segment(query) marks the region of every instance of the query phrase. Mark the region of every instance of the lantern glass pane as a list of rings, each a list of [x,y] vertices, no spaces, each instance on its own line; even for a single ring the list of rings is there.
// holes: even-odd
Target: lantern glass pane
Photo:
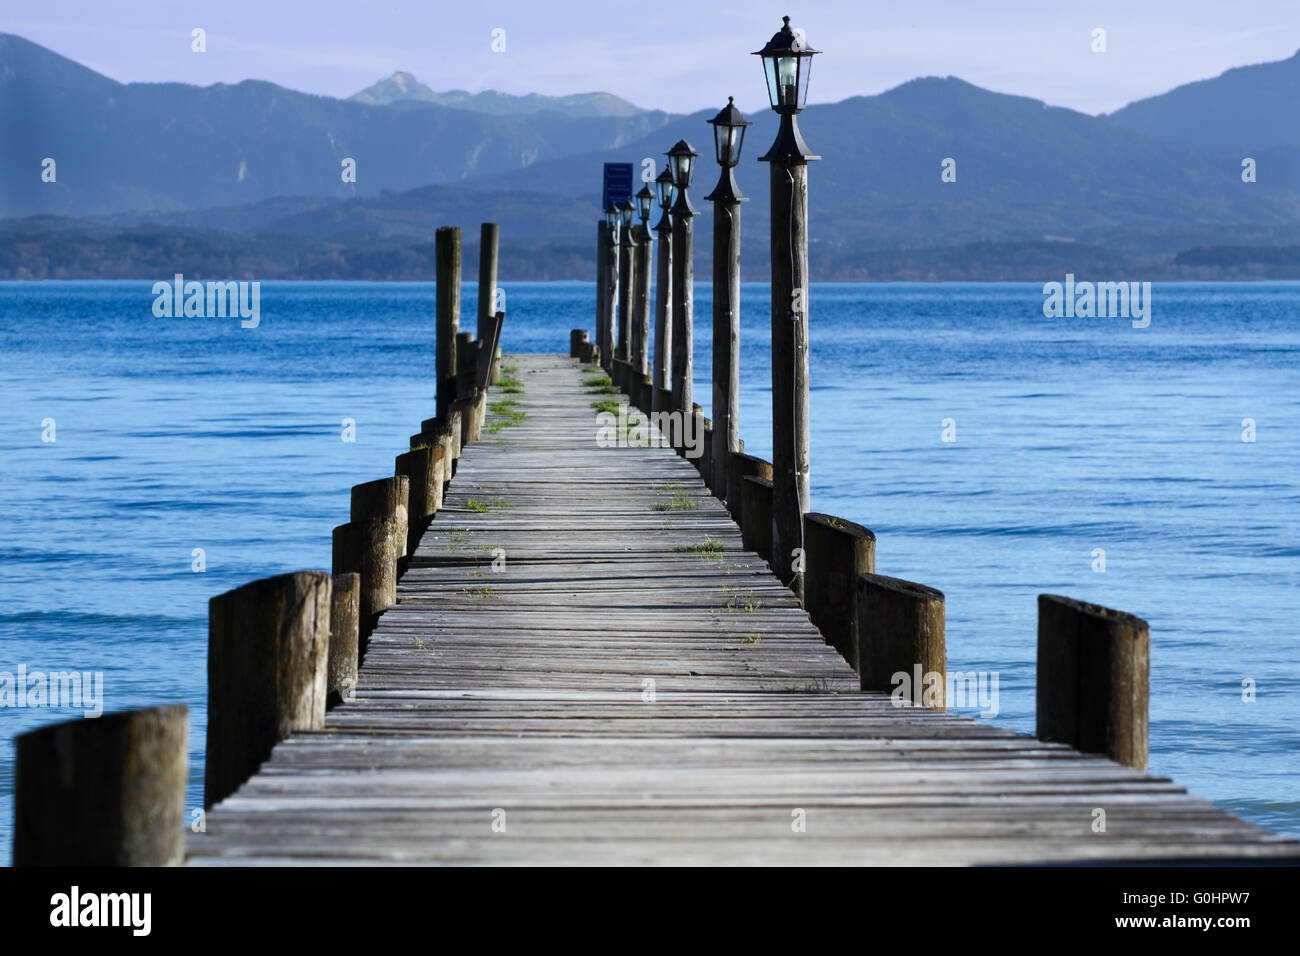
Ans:
[[[777,104],[783,107],[798,107],[799,103],[798,89],[800,56],[783,56],[776,58],[777,88]]]
[[[812,60],[811,56],[801,57],[799,82],[800,86],[798,105],[800,109],[803,109],[807,103],[809,80]]]
[[[691,158],[689,154],[680,154],[671,157],[673,172],[674,187],[680,188],[686,188],[690,186],[691,164]]]
[[[768,91],[770,105],[775,109],[779,104],[778,91],[776,73],[776,57],[764,56],[762,59]]]

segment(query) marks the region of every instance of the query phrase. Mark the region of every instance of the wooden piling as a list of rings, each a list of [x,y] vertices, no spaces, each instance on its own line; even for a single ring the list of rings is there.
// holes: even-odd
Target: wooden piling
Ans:
[[[204,805],[209,808],[236,790],[270,754],[272,747],[294,731],[321,729],[325,714],[332,577],[322,572],[304,571],[258,580],[209,600],[208,713]]]
[[[807,252],[807,165],[772,162],[770,166],[771,198],[771,319],[773,464],[774,570],[782,581],[797,588],[791,555],[799,545],[803,514],[810,509],[809,464],[808,293]]]
[[[457,407],[453,407],[449,413],[447,421],[447,430],[450,454],[450,458],[444,461],[444,488],[449,484],[457,469],[463,446],[463,426],[461,410]]]
[[[677,205],[673,208],[673,232],[672,285],[673,301],[671,350],[672,360],[672,410],[689,415],[693,405],[693,220],[688,204],[683,208],[684,191],[680,191]]]
[[[615,356],[629,363],[632,358],[632,321],[636,289],[634,245],[631,226],[626,226],[621,229],[619,249],[619,339]]]
[[[770,564],[772,557],[772,482],[765,478],[748,475],[743,480],[742,513],[740,523],[743,547],[754,552]]]
[[[606,341],[610,320],[606,310],[609,302],[608,286],[609,282],[607,248],[609,244],[608,227],[602,218],[597,224],[596,275],[596,288],[595,341],[592,346],[603,351],[607,348]]]
[[[327,709],[349,698],[356,685],[360,654],[360,599],[361,577],[356,571],[332,575],[332,589],[330,619],[330,636],[327,667]]]
[[[712,438],[713,432],[711,419],[703,418],[701,455],[695,464],[706,486],[712,492],[713,474],[712,454],[713,448]]]
[[[476,365],[478,344],[472,332],[458,332],[456,336],[457,381],[457,400],[465,398],[473,388],[477,369]]]
[[[740,246],[741,198],[725,191],[714,200],[713,241],[712,361],[713,365],[711,463],[710,486],[719,497],[724,496],[728,473],[727,457],[739,450],[739,358]]]
[[[499,224],[491,222],[483,222],[480,227],[477,320],[476,334],[479,341],[484,341],[489,338],[492,320],[497,310],[495,304],[498,268]],[[490,361],[493,356],[483,356],[484,361]]]
[[[861,690],[892,692],[898,687],[912,704],[946,711],[946,686],[945,600],[942,592],[910,581],[869,573],[856,578],[858,662]]]
[[[605,273],[605,298],[604,313],[605,336],[600,345],[602,366],[609,372],[616,353],[615,335],[617,323],[619,322],[618,309],[619,292],[618,245],[611,233],[606,228]]]
[[[459,227],[439,227],[435,236],[436,276],[436,359],[435,372],[437,380],[437,414],[442,417],[456,399],[457,381],[456,339],[459,329],[461,264],[461,232]]]
[[[635,252],[634,275],[636,286],[633,309],[633,349],[632,362],[635,380],[639,383],[641,379],[647,375],[649,367],[648,348],[650,333],[651,268],[653,248],[653,239],[648,229],[643,225],[637,227],[637,244]]]
[[[733,520],[742,524],[742,504],[744,489],[743,479],[750,476],[763,478],[771,482],[773,477],[773,467],[771,463],[756,456],[746,455],[742,451],[729,456],[728,463],[727,496],[727,506]]]
[[[380,479],[353,486],[351,491],[350,520],[357,521],[378,517],[389,517],[394,520],[397,531],[399,565],[413,551],[408,547],[409,526],[410,476],[398,472],[394,477]]]
[[[588,331],[584,329],[573,329],[570,334],[570,358],[581,358],[582,354],[582,345],[588,343]]]
[[[671,223],[666,213],[656,228],[659,238],[659,253],[656,276],[654,349],[652,378],[656,395],[661,389],[671,391],[671,368],[673,308],[672,303],[673,260]],[[669,410],[669,405],[654,410]]]
[[[825,514],[811,512],[804,515],[804,579],[803,606],[826,640],[857,670],[857,606],[856,583],[858,575],[875,572],[876,539],[873,532],[859,524]]]
[[[360,651],[364,655],[367,638],[373,631],[382,612],[396,603],[397,553],[400,547],[397,536],[397,523],[390,517],[377,517],[347,523],[333,529],[333,573],[357,572],[360,576],[360,594],[359,617]]]
[[[187,774],[188,710],[183,704],[121,712],[45,726],[15,737],[13,865],[51,867],[171,866],[182,862],[184,854],[185,793]]]
[[[396,475],[405,477],[408,483],[407,525],[405,551],[408,556],[414,555],[419,540],[442,504],[447,462],[448,433],[445,429],[438,435],[423,436],[425,441],[431,440],[435,443],[397,456],[395,464]]]
[[[1150,634],[1148,622],[1134,615],[1057,595],[1043,594],[1038,596],[1037,735],[1042,740],[1064,743],[1086,753],[1104,753],[1116,762],[1145,771],[1148,757],[1149,654]]]

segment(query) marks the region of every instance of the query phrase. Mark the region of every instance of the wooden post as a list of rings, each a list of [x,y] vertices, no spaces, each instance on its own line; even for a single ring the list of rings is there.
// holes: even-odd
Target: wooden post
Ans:
[[[682,446],[679,450],[680,454],[699,468],[699,463],[706,450],[704,435],[704,426],[705,420],[702,407],[697,404],[692,404],[689,416],[683,417],[683,428],[684,432]]]
[[[333,575],[330,620],[330,637],[327,668],[327,707],[332,707],[349,698],[356,684],[358,672],[360,651],[360,575],[354,571]]]
[[[810,509],[809,460],[808,299],[807,161],[818,158],[807,154],[792,115],[781,116],[782,134],[794,129],[794,137],[778,136],[777,142],[762,160],[770,163],[771,205],[771,287],[773,455],[774,572],[798,594],[802,589],[792,564],[795,549],[801,547],[802,515]]]
[[[1130,614],[1056,595],[1043,594],[1038,597],[1037,736],[1043,740],[1064,743],[1086,753],[1104,753],[1114,761],[1145,771],[1148,757],[1149,661],[1150,630],[1147,621]]]
[[[941,592],[916,583],[875,574],[861,574],[856,579],[858,659],[861,690],[893,692],[896,687],[910,688],[908,699],[915,705],[946,711],[946,687],[945,600]],[[895,679],[895,675],[905,675],[906,681]]]
[[[457,370],[456,339],[459,328],[461,266],[461,232],[459,227],[441,227],[436,232],[435,246],[437,277],[436,285],[437,317],[436,367],[437,387],[437,415],[443,416],[457,397]]]
[[[876,535],[865,527],[833,516],[810,512],[804,516],[804,557],[805,561],[803,606],[826,640],[857,670],[857,606],[856,583],[858,575],[875,572]]]
[[[491,333],[492,321],[496,311],[495,303],[497,282],[498,262],[499,223],[485,222],[480,227],[478,295],[476,335],[479,341],[487,340]],[[485,356],[484,360],[491,361],[493,356]]]
[[[702,418],[702,439],[701,454],[695,463],[706,486],[712,491],[713,473],[712,453],[713,447],[712,441],[713,431],[711,419]]]
[[[209,600],[208,713],[205,777],[205,807],[209,808],[235,791],[269,755],[273,746],[294,731],[319,729],[323,726],[327,693],[327,671],[332,577],[322,572],[305,571],[258,580]]]
[[[693,404],[693,221],[695,210],[691,205],[684,189],[679,189],[676,203],[672,209],[673,248],[672,269],[673,312],[671,353],[672,357],[672,410],[682,412],[683,420],[690,414]]]
[[[399,548],[396,522],[390,516],[353,521],[333,529],[333,553],[332,568],[335,575],[353,571],[361,575],[359,616],[360,652],[364,654],[367,638],[373,631],[381,613],[396,602],[396,556]]]
[[[728,472],[727,457],[739,450],[739,343],[741,204],[747,198],[739,192],[732,167],[724,167],[717,186],[706,198],[713,202],[712,401],[711,473],[707,482],[718,497],[724,495]],[[711,123],[743,121],[729,96],[729,104]]]
[[[115,713],[45,726],[15,737],[13,866],[54,867],[171,866],[183,862],[187,762],[188,710],[183,704]]]
[[[448,435],[424,436],[424,440],[437,442],[397,456],[395,466],[396,475],[405,477],[408,483],[407,519],[405,552],[409,556],[413,556],[422,535],[442,504],[442,497],[445,481]]]
[[[605,334],[601,346],[601,362],[608,373],[612,367],[612,361],[616,353],[615,330],[618,321],[619,281],[617,236],[606,229],[606,248],[605,252],[606,270],[606,282],[605,289],[606,297],[604,309]]]
[[[743,510],[741,519],[742,543],[746,549],[755,552],[766,561],[771,562],[772,552],[772,492],[773,484],[769,479],[753,476],[747,476],[743,479],[744,491],[741,502]]]
[[[454,414],[460,414],[460,453],[456,456],[459,458],[465,447],[473,443],[474,402],[470,397],[459,400],[454,407]]]
[[[760,477],[772,482],[773,472],[772,464],[760,458],[739,452],[729,456],[728,465],[727,496],[727,506],[733,520],[742,524],[742,504],[744,489],[743,478],[751,476]]]
[[[651,271],[653,239],[644,222],[637,229],[636,259],[633,271],[636,283],[633,317],[633,354],[632,359],[635,380],[639,383],[648,373],[648,348],[650,332]]]
[[[453,406],[448,417],[448,427],[451,455],[449,469],[444,463],[444,487],[449,484],[457,469],[463,446],[463,425],[461,408]]]
[[[606,337],[611,323],[606,312],[609,300],[608,285],[609,281],[607,248],[609,244],[608,227],[602,218],[597,224],[596,275],[596,322],[594,346],[603,352],[607,350]]]
[[[633,227],[629,225],[620,229],[619,258],[619,339],[616,357],[630,362],[633,356],[632,345],[632,321],[636,287],[634,243],[632,232]]]
[[[570,334],[570,357],[575,358],[580,358],[582,354],[582,345],[588,342],[588,331],[584,329],[573,329]]]
[[[476,372],[476,361],[477,343],[472,332],[458,332],[456,336],[456,353],[457,363],[456,386],[456,395],[458,400],[463,399],[468,395],[473,386]]]
[[[400,472],[393,477],[380,479],[353,486],[351,491],[350,520],[354,522],[376,517],[391,517],[395,522],[398,545],[399,566],[404,567],[404,559],[413,552],[408,548],[409,528],[410,476]]]
[[[655,333],[652,380],[654,385],[654,396],[658,398],[661,389],[671,392],[671,366],[673,313],[672,294],[673,271],[672,224],[669,215],[665,211],[656,227],[659,238],[659,253],[656,277],[655,310]],[[655,406],[654,411],[669,411],[671,405],[661,407]]]

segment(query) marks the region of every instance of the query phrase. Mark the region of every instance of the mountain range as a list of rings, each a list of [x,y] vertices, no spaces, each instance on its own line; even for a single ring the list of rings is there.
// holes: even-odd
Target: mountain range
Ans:
[[[205,268],[230,277],[427,278],[432,274],[431,239],[437,225],[460,222],[470,240],[480,220],[501,221],[503,278],[591,278],[602,162],[662,163],[665,148],[684,137],[704,153],[697,184],[697,275],[707,276],[711,214],[705,196],[716,176],[708,111],[684,115],[641,109],[606,92],[559,97],[436,91],[398,72],[346,100],[310,95],[255,80],[232,85],[121,84],[15,35],[0,34],[0,277],[200,274]],[[1098,117],[990,91],[953,77],[924,77],[879,94],[810,107],[798,118],[807,141],[823,158],[810,169],[810,263],[814,279],[1036,278],[1072,269],[1141,270],[1141,278],[1300,277],[1300,58],[1242,67]],[[750,127],[737,179],[754,200],[743,207],[743,262],[762,263],[767,248],[766,167],[755,161],[776,133],[761,87],[746,94]],[[39,179],[44,157],[57,160],[57,182]],[[348,157],[356,162],[356,183],[342,182],[339,169]],[[943,160],[955,160],[956,182],[941,181]],[[1253,161],[1256,182],[1242,182],[1245,160]]]

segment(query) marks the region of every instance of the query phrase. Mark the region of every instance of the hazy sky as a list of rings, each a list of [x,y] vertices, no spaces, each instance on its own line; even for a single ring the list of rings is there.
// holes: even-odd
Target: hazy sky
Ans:
[[[8,0],[0,30],[17,33],[119,80],[209,83],[258,78],[308,92],[345,97],[396,70],[406,70],[436,89],[497,89],[512,93],[612,92],[642,106],[682,112],[717,107],[730,95],[746,110],[766,103],[757,57],[751,57],[789,14],[818,50],[809,99],[825,102],[882,91],[919,75],[954,75],[993,90],[1026,95],[1092,113],[1114,110],[1127,102],[1240,65],[1290,57],[1300,46],[1300,0],[818,0],[797,5],[734,0],[675,3],[600,2],[596,0],[485,0],[455,3],[426,0],[109,0],[50,0],[22,5]],[[207,31],[207,53],[191,52],[191,29]],[[1091,52],[1095,28],[1105,29],[1106,53]],[[505,52],[491,51],[495,29],[504,30]],[[689,25],[669,18],[678,10],[689,13]]]

